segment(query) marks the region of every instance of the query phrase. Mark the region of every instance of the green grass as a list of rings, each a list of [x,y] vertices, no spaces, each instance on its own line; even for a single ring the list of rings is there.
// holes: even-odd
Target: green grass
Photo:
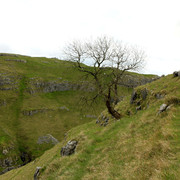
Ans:
[[[53,146],[51,145],[38,145],[37,143],[38,137],[43,136],[47,134],[51,134],[60,141],[64,138],[64,134],[70,129],[80,124],[83,124],[92,120],[92,118],[88,118],[84,115],[98,115],[105,107],[100,98],[93,108],[88,108],[81,103],[80,100],[81,96],[86,93],[89,97],[92,94],[81,91],[76,91],[70,90],[70,91],[46,93],[41,92],[37,92],[31,95],[28,91],[29,88],[34,88],[31,82],[49,82],[54,81],[58,82],[67,81],[70,83],[78,83],[82,76],[80,72],[75,70],[71,62],[57,60],[52,58],[52,59],[40,57],[31,57],[18,55],[15,57],[11,56],[0,56],[0,77],[5,82],[11,81],[12,85],[7,83],[0,86],[3,88],[15,87],[11,90],[0,90],[0,103],[5,101],[5,105],[0,105],[0,155],[3,159],[11,157],[14,159],[20,158],[19,154],[23,152],[30,153],[33,159],[39,156],[46,150]],[[38,110],[46,109],[46,112],[40,112],[31,116],[27,116],[23,115],[23,111]],[[9,149],[7,148],[13,149],[6,155],[2,154],[3,149]],[[13,61],[19,59],[27,62],[26,63]],[[61,109],[61,107],[67,107],[69,111]],[[12,61],[5,61],[9,59]]]
[[[160,180],[180,180],[180,106],[177,100],[180,96],[180,78],[174,78],[170,75],[149,84],[137,88],[137,93],[142,89],[147,88],[148,92],[147,98],[143,103],[141,97],[139,97],[143,106],[143,110],[136,112],[135,110],[136,106],[129,103],[130,99],[130,95],[121,102],[116,107],[121,114],[123,114],[123,118],[117,121],[111,118],[108,126],[104,127],[97,125],[94,121],[77,126],[70,130],[66,139],[65,139],[51,149],[47,151],[40,157],[25,166],[7,173],[0,177],[0,179],[6,180],[17,180],[25,178],[28,180],[32,179],[34,173],[37,166],[41,166],[42,168],[40,175],[40,179],[55,180],[53,179],[78,180],[102,180],[136,179],[141,180],[147,179]],[[78,142],[76,153],[68,157],[61,157],[60,154],[61,147],[67,143],[67,141],[75,138]],[[157,113],[161,103],[170,102],[173,106],[168,110],[158,115]],[[155,93],[162,93],[167,94],[161,99],[155,98]],[[48,98],[53,99],[57,94],[50,95],[46,94]],[[131,115],[129,117],[126,113],[127,110],[131,111]],[[106,109],[102,114],[108,115]]]

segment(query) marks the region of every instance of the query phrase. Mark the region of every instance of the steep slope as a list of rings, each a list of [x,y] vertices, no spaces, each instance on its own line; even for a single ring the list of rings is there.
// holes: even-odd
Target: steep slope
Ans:
[[[169,75],[149,84],[138,87],[132,97],[128,96],[121,102],[116,107],[121,114],[123,114],[123,118],[118,121],[116,121],[110,117],[105,110],[99,117],[99,124],[95,124],[95,120],[89,123],[76,127],[69,131],[64,141],[58,144],[53,148],[45,152],[41,157],[30,163],[18,169],[13,170],[1,176],[0,179],[7,180],[32,179],[37,166],[42,168],[40,171],[40,179],[64,179],[68,180],[93,179],[101,180],[110,179],[136,179],[140,180],[149,179],[167,179],[169,180],[180,179],[180,78]],[[60,151],[62,146],[72,139],[78,140],[78,143],[75,154],[68,157],[60,157]],[[167,105],[166,109],[159,111],[160,107],[163,103]],[[107,126],[103,127],[103,120],[108,118],[109,118]],[[137,108],[137,106],[141,106],[141,108]]]
[[[60,141],[64,138],[64,134],[70,129],[75,126],[89,122],[99,114],[105,107],[100,98],[93,107],[94,108],[88,107],[81,102],[82,95],[90,97],[95,93],[95,88],[89,83],[89,79],[82,78],[82,74],[74,68],[72,62],[62,61],[55,58],[33,57],[11,54],[5,54],[1,53],[0,56],[0,173],[2,169],[12,168],[19,165],[25,164],[39,156],[46,150],[52,147],[59,140]],[[119,88],[122,97],[131,92],[131,88],[134,86],[151,81],[154,76],[145,76],[131,73],[126,76],[129,86]],[[52,136],[56,138],[54,142]]]
[[[39,138],[41,139],[49,133],[59,140],[63,138],[66,131],[75,126],[89,121],[99,113],[104,107],[100,100],[93,108],[95,109],[83,107],[80,99],[82,94],[86,94],[90,95],[93,94],[93,87],[88,86],[85,81],[80,83],[79,79],[82,75],[72,67],[72,63],[58,60],[59,59],[35,58],[25,56],[9,54],[1,54],[0,59],[0,169],[9,167],[20,164],[23,164],[40,155],[44,152],[44,150],[53,146],[51,143],[37,143]]]

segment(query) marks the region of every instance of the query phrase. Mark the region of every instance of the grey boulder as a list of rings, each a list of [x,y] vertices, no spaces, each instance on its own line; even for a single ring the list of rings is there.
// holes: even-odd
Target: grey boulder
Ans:
[[[61,156],[68,156],[74,153],[77,145],[78,143],[79,142],[75,140],[72,140],[68,141],[67,145],[63,147],[62,146],[61,153],[60,151]]]
[[[174,72],[173,73],[173,77],[180,77],[180,71],[176,71]]]
[[[168,106],[167,104],[162,104],[159,109],[159,113],[166,111],[166,110]]]

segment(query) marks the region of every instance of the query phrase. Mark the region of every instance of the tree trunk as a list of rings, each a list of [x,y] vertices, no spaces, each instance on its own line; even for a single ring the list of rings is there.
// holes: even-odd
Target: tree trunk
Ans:
[[[108,92],[108,96],[106,98],[106,106],[108,110],[108,111],[114,118],[119,119],[121,118],[121,116],[114,108],[113,106],[112,108],[111,99],[111,89],[109,86]]]
[[[107,100],[106,102],[106,106],[108,110],[108,111],[114,118],[119,119],[121,118],[121,116],[112,106],[110,100]]]

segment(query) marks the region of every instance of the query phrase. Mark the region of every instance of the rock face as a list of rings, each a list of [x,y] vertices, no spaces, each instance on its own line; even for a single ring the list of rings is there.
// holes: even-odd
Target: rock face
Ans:
[[[173,77],[180,77],[180,71],[176,71],[174,72],[173,73]]]
[[[38,144],[45,144],[43,143],[51,144],[55,145],[55,144],[59,143],[59,141],[51,135],[49,134],[47,134],[47,135],[39,137],[37,143]]]
[[[123,80],[122,81],[119,85],[128,87],[133,88],[137,87],[138,86],[146,84],[156,80],[160,78],[159,76],[153,77],[155,78],[149,77],[141,77],[134,75],[127,74],[123,76]]]
[[[134,90],[131,96],[130,103],[131,104],[133,104],[137,98],[137,92],[135,91]]]
[[[141,89],[139,93],[139,91],[137,92],[138,91],[133,91],[131,95],[130,104],[134,104],[135,103],[139,106],[141,102],[140,101],[139,99],[141,98],[142,100],[146,100],[146,99],[148,95],[148,91],[145,87],[144,89]],[[138,100],[138,102],[135,101]]]
[[[74,83],[67,81],[57,82],[59,81],[54,81],[46,82],[38,80],[34,80],[30,82],[31,85],[29,89],[29,93],[32,94],[36,93],[37,92],[41,92],[48,93],[55,92],[66,91],[75,90],[79,90],[87,92],[90,92],[95,91],[95,88],[90,85],[91,84],[79,82],[79,85],[78,83]]]
[[[4,61],[13,61],[18,62],[27,63],[27,61],[26,60],[16,59],[7,59]]]
[[[74,140],[70,140],[72,141],[68,141],[67,145],[63,147],[62,146],[61,153],[60,151],[61,156],[68,156],[74,153],[77,145],[78,143],[78,141]]]

